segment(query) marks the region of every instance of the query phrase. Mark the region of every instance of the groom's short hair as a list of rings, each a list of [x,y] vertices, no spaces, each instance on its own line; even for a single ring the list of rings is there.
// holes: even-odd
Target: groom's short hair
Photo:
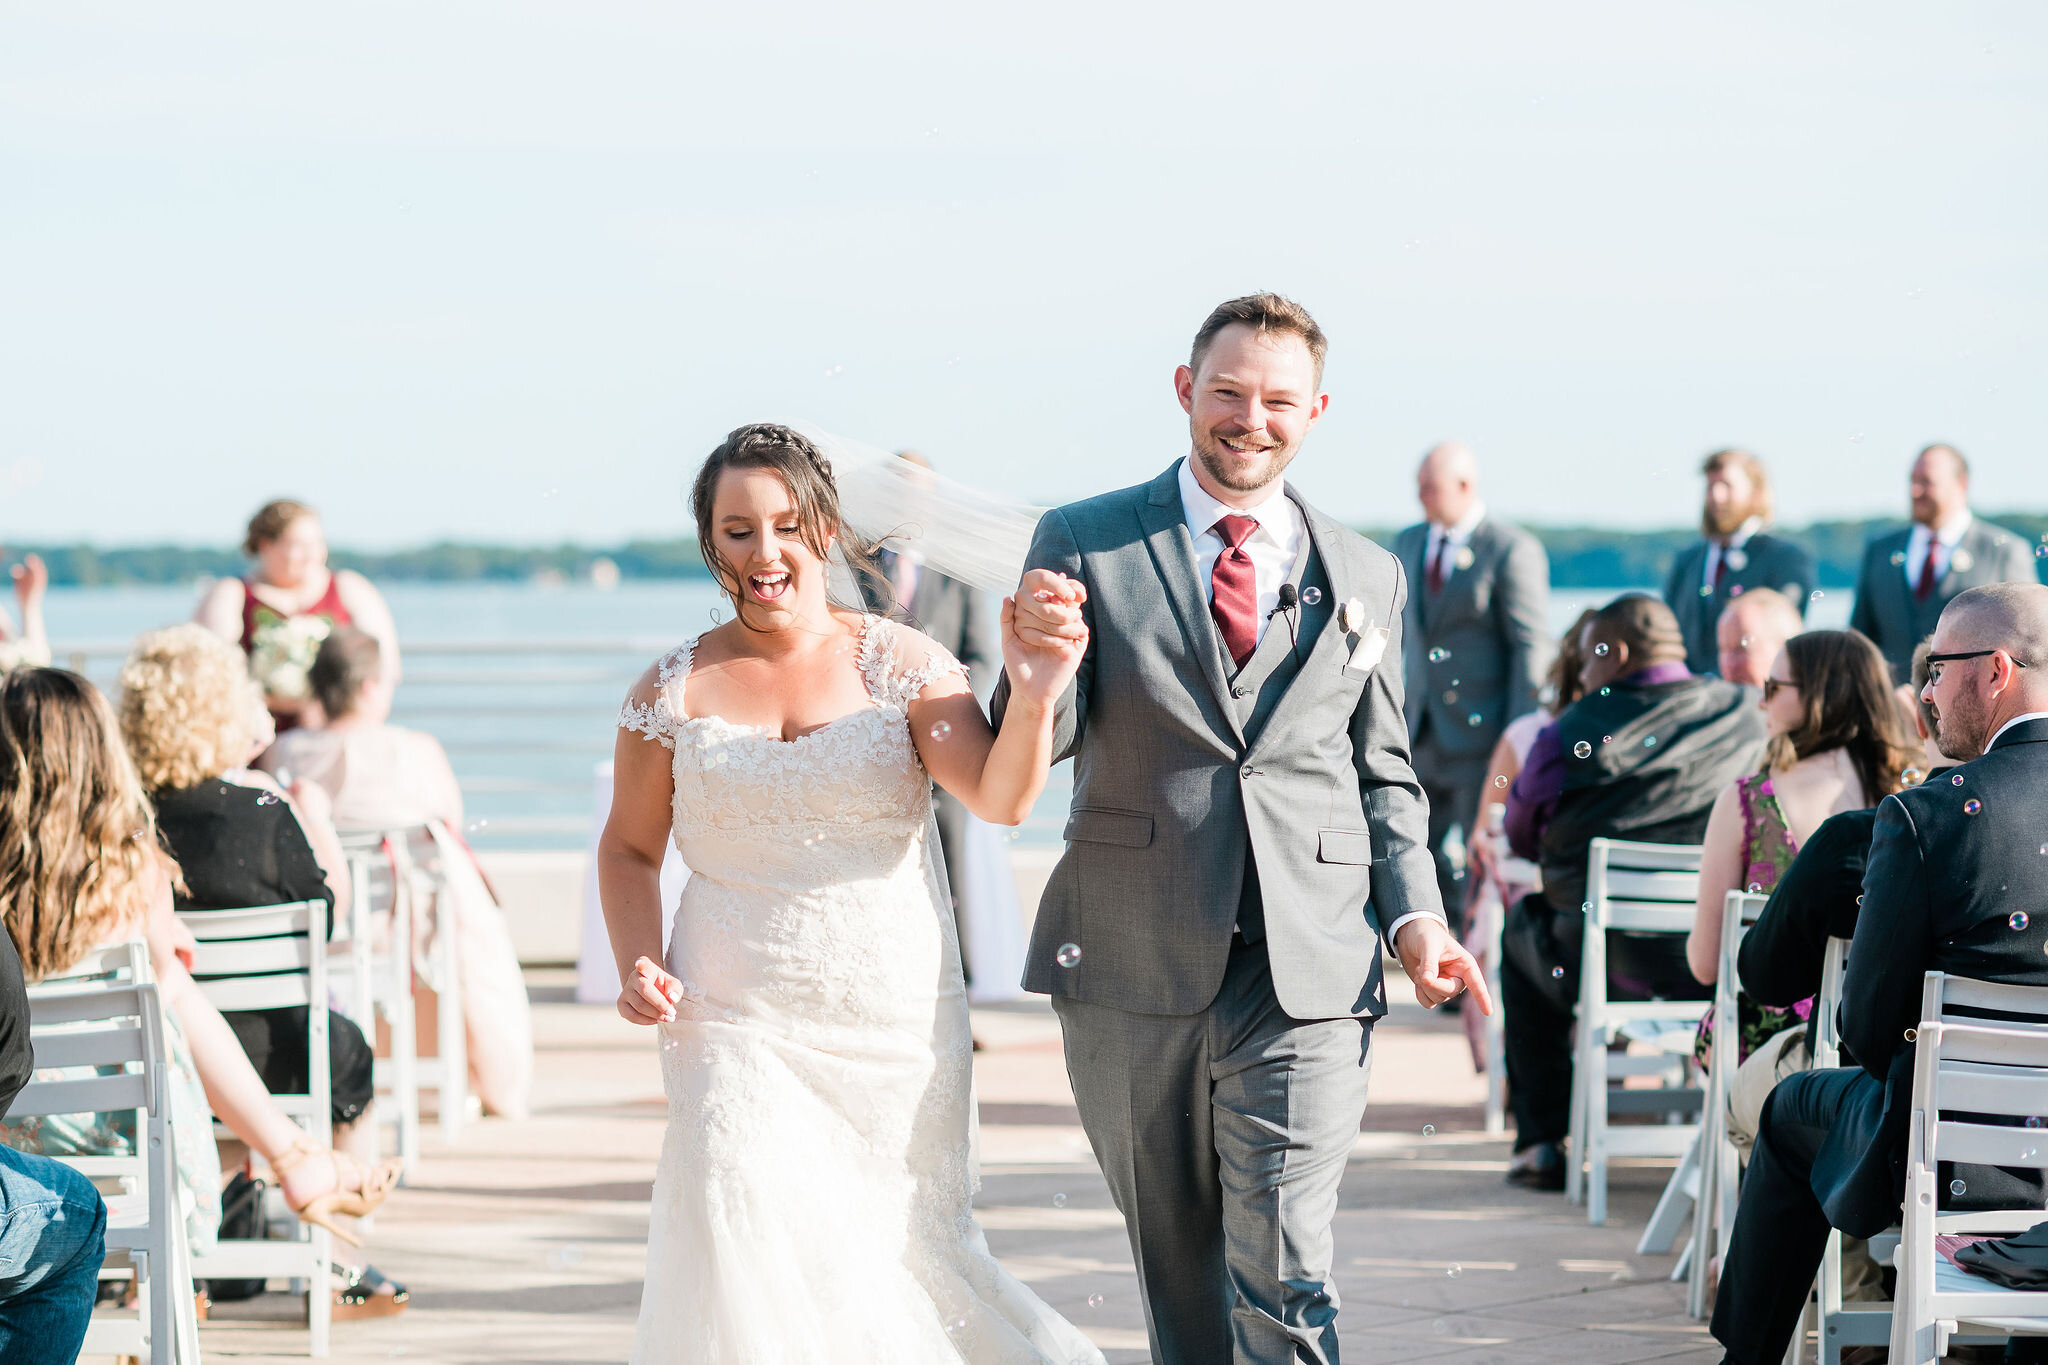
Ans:
[[[1202,323],[1194,338],[1189,365],[1191,370],[1199,374],[1202,362],[1217,335],[1227,326],[1240,323],[1250,326],[1259,334],[1278,333],[1296,335],[1302,339],[1314,361],[1316,385],[1320,387],[1327,345],[1323,331],[1305,308],[1284,296],[1269,292],[1261,292],[1230,300],[1217,306]]]

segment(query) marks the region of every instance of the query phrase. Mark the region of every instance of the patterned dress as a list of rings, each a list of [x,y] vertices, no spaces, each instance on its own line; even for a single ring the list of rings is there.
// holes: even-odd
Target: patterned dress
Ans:
[[[1770,894],[1799,851],[1767,772],[1740,779],[1736,785],[1744,821],[1744,889],[1751,894]],[[1737,991],[1738,1063],[1784,1029],[1806,1025],[1815,1001],[1810,997],[1789,1007],[1763,1006]],[[1711,1014],[1701,1021],[1694,1055],[1705,1065],[1711,1043],[1713,1019]]]

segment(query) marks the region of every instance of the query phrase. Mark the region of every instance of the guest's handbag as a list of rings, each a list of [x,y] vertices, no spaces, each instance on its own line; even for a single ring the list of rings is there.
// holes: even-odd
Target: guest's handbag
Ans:
[[[263,1197],[268,1184],[243,1172],[237,1174],[223,1192],[221,1199],[222,1213],[218,1236],[222,1240],[258,1240],[268,1237],[267,1221],[262,1216]],[[262,1295],[266,1285],[265,1279],[214,1279],[205,1282],[209,1295],[216,1302],[244,1301]]]

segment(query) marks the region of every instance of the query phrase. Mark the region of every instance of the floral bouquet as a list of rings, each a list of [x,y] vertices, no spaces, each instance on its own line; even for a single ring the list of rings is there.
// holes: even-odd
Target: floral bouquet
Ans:
[[[333,630],[332,619],[319,615],[284,616],[259,604],[250,652],[250,673],[263,687],[266,697],[279,701],[302,702],[311,698],[309,671],[322,643]]]

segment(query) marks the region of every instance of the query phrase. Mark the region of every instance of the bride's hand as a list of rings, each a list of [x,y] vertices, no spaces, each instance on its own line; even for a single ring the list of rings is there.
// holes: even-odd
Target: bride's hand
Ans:
[[[1032,596],[1021,608],[1016,598],[1004,598],[1001,612],[1002,648],[1013,696],[1052,705],[1075,677],[1090,639],[1080,606],[1086,597],[1085,585],[1064,576],[1037,570],[1019,591],[1036,586]]]
[[[675,1017],[674,1004],[682,998],[682,983],[649,957],[641,956],[636,961],[632,972],[623,984],[617,1007],[620,1015],[630,1023],[648,1025],[673,1021]]]

